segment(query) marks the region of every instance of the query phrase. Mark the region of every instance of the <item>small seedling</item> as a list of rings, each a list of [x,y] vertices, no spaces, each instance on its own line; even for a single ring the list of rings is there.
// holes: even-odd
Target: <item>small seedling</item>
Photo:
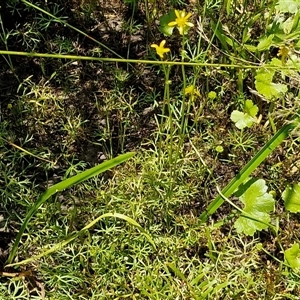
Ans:
[[[219,145],[215,147],[216,152],[221,153],[225,150],[224,149],[223,146]]]
[[[210,91],[208,94],[208,99],[213,100],[217,98],[217,93],[214,91]]]

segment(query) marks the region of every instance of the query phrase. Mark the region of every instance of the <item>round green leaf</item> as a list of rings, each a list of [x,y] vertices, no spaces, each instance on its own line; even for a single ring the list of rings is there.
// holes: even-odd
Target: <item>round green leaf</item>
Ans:
[[[299,244],[294,244],[293,246],[284,252],[285,259],[287,263],[292,267],[290,268],[296,269],[300,269],[300,253]]]
[[[282,194],[282,197],[285,202],[285,208],[291,212],[295,213],[300,212],[300,185],[298,182],[291,187],[291,186],[286,187],[286,188]]]
[[[160,32],[167,36],[171,36],[173,32],[174,28],[175,27],[168,26],[169,23],[175,20],[176,16],[175,14],[175,10],[173,9],[167,14],[166,14],[159,18],[160,25],[159,28]]]

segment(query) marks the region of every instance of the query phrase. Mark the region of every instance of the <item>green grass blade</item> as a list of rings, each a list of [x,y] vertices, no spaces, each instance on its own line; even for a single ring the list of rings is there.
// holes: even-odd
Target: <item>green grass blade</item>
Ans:
[[[93,41],[113,54],[120,58],[122,58],[122,56],[121,56],[107,46],[90,36],[86,34],[86,33],[71,25],[67,22],[61,19],[60,19],[52,14],[33,4],[25,0],[22,0],[23,3],[43,13],[44,14],[49,16],[55,20],[56,20],[56,22],[60,23],[76,31],[84,36],[89,39]]]
[[[226,10],[227,16],[229,16],[231,12],[231,8],[232,2],[231,4],[232,0],[225,0],[224,5],[225,8],[226,6]]]
[[[174,274],[184,282],[185,282],[190,292],[190,293],[193,297],[193,299],[199,299],[194,292],[193,289],[185,276],[176,266],[174,263],[168,263],[167,261],[166,265]]]
[[[277,146],[288,136],[292,129],[294,129],[297,125],[297,121],[284,125],[265,145],[246,165],[232,180],[222,191],[222,193],[217,196],[210,204],[206,210],[201,214],[199,218],[201,223],[206,222],[209,216],[213,214],[224,202],[222,195],[228,198],[232,195],[235,191],[250,175],[267,157],[271,153],[272,153]]]
[[[60,182],[54,185],[47,190],[38,199],[27,214],[19,231],[8,258],[7,263],[11,264],[15,256],[22,236],[31,218],[34,214],[46,200],[56,193],[88,179],[99,174],[116,166],[124,162],[136,154],[134,152],[130,152],[125,154],[120,155],[117,157],[102,163],[81,173]]]
[[[182,280],[183,281],[187,283],[188,281],[187,279],[181,271],[176,267],[174,263],[171,263],[167,262],[166,264],[168,268],[172,270],[176,276]]]
[[[79,231],[74,234],[69,235],[65,240],[59,243],[47,250],[39,254],[28,259],[15,263],[6,265],[6,267],[9,267],[22,265],[30,263],[33,261],[37,260],[50,254],[61,249],[69,243],[75,239],[87,230],[93,226],[102,219],[105,218],[109,217],[113,217],[125,220],[125,221],[134,226],[138,228],[152,245],[155,249],[155,245],[154,242],[149,235],[144,232],[144,230],[136,221],[129,217],[125,215],[117,213],[107,213],[100,216],[91,222]]]
[[[2,137],[0,137],[0,138],[13,147],[25,153],[38,159],[52,164],[53,165],[57,164],[56,163],[56,162],[51,161],[42,157],[40,157],[25,149],[9,141],[8,141]]]
[[[221,44],[224,50],[229,51],[229,49],[228,45],[233,46],[233,42],[226,36],[221,26],[220,19],[216,20],[212,15],[211,18],[211,26],[214,32],[214,35],[217,37]]]

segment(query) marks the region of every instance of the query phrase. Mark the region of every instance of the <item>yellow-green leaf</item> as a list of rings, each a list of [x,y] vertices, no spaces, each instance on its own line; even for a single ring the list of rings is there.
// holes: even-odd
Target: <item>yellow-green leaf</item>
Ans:
[[[245,103],[244,108],[244,112],[242,112],[235,110],[231,113],[230,119],[234,122],[237,128],[242,129],[246,128],[247,127],[249,128],[257,121],[256,116],[258,112],[258,106],[253,104],[252,100],[246,100]]]
[[[298,182],[296,185],[295,183],[292,187],[290,186],[286,187],[286,188],[282,194],[282,197],[285,202],[285,208],[291,212],[296,213],[300,212],[300,185]]]
[[[292,269],[299,270],[300,268],[300,253],[299,244],[294,244],[291,248],[287,249],[284,253],[285,260],[287,264],[289,264]]]
[[[234,226],[240,234],[241,233],[252,236],[256,231],[260,231],[268,228],[268,224],[270,221],[270,217],[269,213],[274,209],[274,204],[275,202],[272,195],[267,192],[268,187],[263,179],[259,179],[254,182],[239,198],[244,205],[243,211],[245,214],[240,216],[236,221]]]
[[[271,101],[277,99],[281,96],[285,94],[288,90],[286,85],[285,84],[275,83],[272,82],[275,71],[271,70],[267,70],[262,68],[257,71],[257,75],[255,77],[255,86],[258,92],[266,98],[266,99]]]

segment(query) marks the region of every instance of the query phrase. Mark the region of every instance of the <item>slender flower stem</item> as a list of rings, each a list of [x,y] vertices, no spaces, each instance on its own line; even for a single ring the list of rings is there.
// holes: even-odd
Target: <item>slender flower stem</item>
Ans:
[[[164,125],[166,109],[169,105],[170,101],[169,88],[169,81],[170,67],[164,65],[162,66],[165,77],[164,93],[163,98],[163,103],[162,108],[161,119],[159,123],[159,157],[161,154],[163,143]]]
[[[141,64],[162,65],[189,66],[196,67],[194,66],[203,67],[213,67],[218,68],[222,67],[227,68],[257,69],[261,69],[262,66],[258,64],[248,64],[250,63],[239,59],[241,64],[212,63],[202,62],[204,63],[196,62],[186,62],[182,61],[180,62],[176,61],[142,60],[137,59],[113,58],[96,57],[88,56],[66,55],[62,54],[44,53],[30,52],[14,51],[0,50],[0,54],[5,55],[12,55],[34,57],[50,58],[59,59],[66,59],[78,61],[81,60],[91,61],[112,62],[117,62],[132,63]],[[298,70],[298,66],[281,66],[281,70]],[[268,66],[263,66],[263,68],[267,70],[278,69],[278,66],[274,65],[266,65]]]

